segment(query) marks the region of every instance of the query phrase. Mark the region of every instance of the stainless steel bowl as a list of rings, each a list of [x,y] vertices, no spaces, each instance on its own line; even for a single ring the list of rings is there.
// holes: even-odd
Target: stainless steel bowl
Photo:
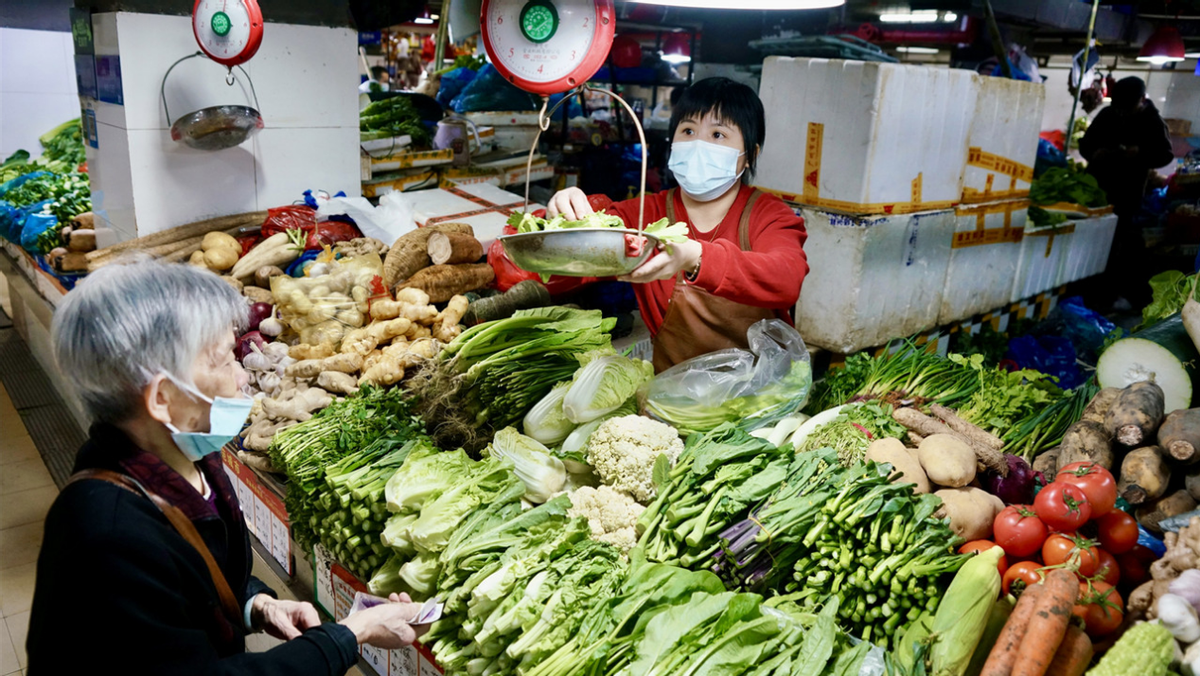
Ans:
[[[626,257],[625,234],[639,234],[637,230],[609,228],[577,228],[500,236],[507,254],[517,266],[527,271],[543,274],[582,277],[604,277],[628,274],[647,259],[660,242],[655,236],[641,233],[648,240],[640,256]]]
[[[174,141],[182,142],[189,147],[202,150],[220,150],[240,145],[264,127],[264,123],[260,113],[253,108],[241,105],[222,105],[205,108],[180,117],[171,125],[171,136]]]

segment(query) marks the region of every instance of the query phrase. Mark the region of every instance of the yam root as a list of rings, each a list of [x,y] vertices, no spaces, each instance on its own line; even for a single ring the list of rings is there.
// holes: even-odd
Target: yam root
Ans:
[[[1137,447],[1153,440],[1164,415],[1164,393],[1158,385],[1151,381],[1133,383],[1122,391],[1106,415],[1105,426],[1108,433],[1120,443],[1129,447]]]
[[[71,230],[68,240],[68,250],[75,252],[89,252],[96,249],[95,230],[88,228],[79,228]]]
[[[317,379],[317,385],[326,391],[347,395],[353,394],[359,390],[358,383],[350,374],[334,371],[327,371],[320,373]]]
[[[124,251],[136,249],[145,249],[192,238],[202,238],[206,233],[219,230],[227,232],[248,225],[262,223],[267,216],[267,211],[261,211],[220,217],[183,225],[130,240],[92,252],[88,255],[89,260],[105,258]]]
[[[94,213],[89,211],[77,215],[72,218],[70,222],[70,226],[72,230],[89,229],[94,229],[95,225],[95,218]]]
[[[458,233],[475,236],[471,226],[461,223],[442,223],[408,232],[397,239],[390,248],[384,261],[383,279],[386,286],[391,288],[432,264],[428,252],[428,241],[433,232]]]
[[[1008,472],[1008,465],[1002,453],[991,447],[972,442],[969,438],[955,431],[942,421],[933,418],[911,408],[896,408],[893,412],[893,417],[908,429],[925,438],[935,434],[947,434],[958,438],[969,445],[976,455],[979,469],[987,468],[1006,478]]]
[[[1194,499],[1200,500],[1200,471],[1194,471],[1194,473],[1190,474],[1185,477],[1185,488]]]
[[[456,295],[449,302],[447,306],[435,319],[432,330],[434,338],[444,343],[449,343],[457,337],[461,329],[459,325],[469,306],[467,298],[461,295]]]
[[[1122,391],[1120,388],[1103,388],[1094,396],[1085,409],[1081,417],[1081,420],[1099,423],[1104,423],[1108,412]]]
[[[453,296],[466,293],[486,286],[494,280],[495,276],[492,267],[485,263],[480,264],[442,265],[424,268],[412,276],[398,287],[398,291],[408,288],[418,288],[428,293],[432,303],[448,302]]]
[[[55,260],[54,267],[57,272],[86,272],[90,268],[85,253],[78,251],[69,251]]]
[[[318,345],[299,344],[290,347],[288,351],[288,356],[297,360],[321,360],[333,356],[335,352],[333,345],[329,343],[323,343]]]
[[[433,265],[477,263],[483,256],[483,246],[474,236],[461,233],[432,232],[429,237],[426,250]]]
[[[1176,410],[1167,415],[1158,431],[1158,445],[1166,451],[1172,458],[1185,464],[1193,464],[1200,461],[1200,408]]]
[[[1037,455],[1032,463],[1032,467],[1035,471],[1040,472],[1046,477],[1053,477],[1057,475],[1057,470],[1060,464],[1061,447],[1055,447]]]
[[[1139,505],[1155,500],[1165,494],[1170,481],[1171,473],[1163,458],[1162,450],[1156,446],[1148,446],[1131,451],[1124,459],[1121,465],[1120,476],[1117,487],[1118,491],[1130,504]]]
[[[962,419],[952,410],[938,404],[931,404],[930,409],[933,414],[944,422],[957,433],[968,438],[973,442],[999,450],[1003,449],[1004,443],[1001,439],[977,426]]]
[[[1103,424],[1091,421],[1081,420],[1068,428],[1061,443],[1061,453],[1058,458],[1058,465],[1063,466],[1077,462],[1094,462],[1112,471],[1117,460],[1112,447],[1111,437]]]
[[[548,306],[552,302],[548,289],[537,280],[525,280],[515,285],[500,295],[487,298],[482,298],[471,303],[463,319],[464,324],[471,326],[490,321],[509,318],[519,310]]]
[[[1158,523],[1165,519],[1192,511],[1197,508],[1197,502],[1184,488],[1150,503],[1145,504],[1137,509],[1137,519],[1139,524],[1151,531],[1157,533],[1163,533]]]

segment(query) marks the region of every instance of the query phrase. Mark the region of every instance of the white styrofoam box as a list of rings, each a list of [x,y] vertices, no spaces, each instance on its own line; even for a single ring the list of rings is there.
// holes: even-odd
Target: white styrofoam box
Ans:
[[[0,159],[24,148],[36,157],[42,150],[37,138],[57,125],[80,116],[79,101],[77,97],[72,38],[69,32],[0,28]]]
[[[1027,197],[1037,151],[1042,116],[1046,95],[1045,85],[996,77],[978,76],[979,86],[975,109],[968,137],[968,157],[963,177],[963,202],[978,203]]]
[[[353,128],[316,128],[312,129],[266,128],[253,138],[254,153],[257,161],[257,209],[262,210],[292,203],[301,197],[305,190],[327,190],[331,195],[344,190],[348,196],[355,197],[361,195],[361,181],[356,180],[359,166],[357,153],[353,152],[358,142],[358,130]]]
[[[404,193],[404,198],[412,205],[414,219],[419,226],[441,222],[462,222],[472,226],[475,234],[486,250],[497,237],[503,234],[503,229],[509,216],[513,213],[522,211],[523,198],[493,185],[482,183]],[[543,204],[530,204],[527,210],[532,211],[543,208]]]
[[[908,336],[936,325],[949,263],[955,220],[953,210],[900,215],[855,217],[804,207],[802,211],[808,234],[805,250],[811,269],[803,283],[796,311],[796,324],[807,344],[846,354],[885,343],[894,338]]]
[[[884,63],[772,56],[765,59],[760,94],[766,110],[766,142],[758,163],[757,182],[763,187],[784,195],[787,200],[845,213],[907,213],[950,208],[960,200],[968,135],[977,87],[976,75],[970,71]]]
[[[1010,302],[1032,297],[1063,284],[1067,255],[1073,243],[1075,227],[1069,223],[1055,227],[1026,229],[1023,239],[1019,265],[1010,297]]]
[[[957,207],[955,211],[955,226],[946,278],[937,323],[944,325],[1007,305],[1010,301],[1014,280],[1021,257],[1023,234],[1027,217],[1028,202],[1024,200],[1013,200],[1008,202]]]
[[[141,236],[180,225],[212,217],[258,210],[255,180],[255,160],[250,143],[219,151],[195,150],[174,142],[159,130],[128,130],[128,146],[136,216],[137,234]],[[299,198],[297,193],[286,204]],[[355,184],[347,180],[347,187]]]
[[[464,113],[465,117],[478,125],[502,127],[503,126],[538,126],[539,113],[535,111],[477,111]]]
[[[1073,222],[1075,229],[1073,240],[1066,260],[1063,278],[1060,283],[1068,283],[1099,274],[1105,271],[1117,225],[1118,218],[1114,213]]]

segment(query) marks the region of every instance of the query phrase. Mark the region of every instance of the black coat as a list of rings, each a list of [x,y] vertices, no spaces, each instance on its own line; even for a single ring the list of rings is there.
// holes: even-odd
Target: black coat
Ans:
[[[182,538],[149,500],[106,482],[91,480],[68,485],[57,498],[48,513],[39,561],[27,642],[29,672],[35,676],[53,673],[193,674],[342,675],[357,661],[357,642],[351,631],[341,625],[325,624],[265,653],[245,653],[244,627],[231,625],[222,614],[218,595],[202,556]],[[241,605],[258,593],[274,593],[251,575],[252,551],[236,493],[222,469],[219,453],[198,463],[217,496],[217,514],[184,479],[151,454],[139,450],[115,427],[96,425],[78,455],[76,470],[95,468],[123,471],[185,512],[209,547]]]
[[[1145,100],[1143,109],[1123,117],[1111,107],[1101,110],[1089,126],[1079,145],[1080,154],[1089,162],[1088,170],[1097,180],[1120,215],[1136,213],[1141,204],[1150,171],[1169,164],[1174,158],[1166,125],[1153,103]],[[1138,148],[1138,154],[1130,159],[1117,149],[1121,146]],[[1102,150],[1109,150],[1113,153],[1099,159],[1095,156]]]

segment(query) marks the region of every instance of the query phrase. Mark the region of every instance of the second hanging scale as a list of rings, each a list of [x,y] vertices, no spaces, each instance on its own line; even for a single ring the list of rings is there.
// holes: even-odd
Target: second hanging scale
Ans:
[[[488,57],[499,73],[517,87],[542,97],[537,132],[528,157],[524,208],[528,210],[531,167],[541,133],[547,130],[555,110],[575,95],[586,90],[610,96],[628,112],[641,140],[642,157],[639,212],[636,229],[612,228],[571,228],[500,236],[507,254],[521,268],[531,272],[571,276],[615,276],[628,274],[646,260],[660,243],[656,237],[643,233],[647,151],[642,123],[627,102],[615,93],[586,84],[605,62],[613,41],[616,21],[613,0],[483,0],[481,12],[481,35]],[[647,238],[646,244],[637,255],[631,255],[626,243],[628,235]],[[550,94],[567,93],[553,108],[548,108]]]

